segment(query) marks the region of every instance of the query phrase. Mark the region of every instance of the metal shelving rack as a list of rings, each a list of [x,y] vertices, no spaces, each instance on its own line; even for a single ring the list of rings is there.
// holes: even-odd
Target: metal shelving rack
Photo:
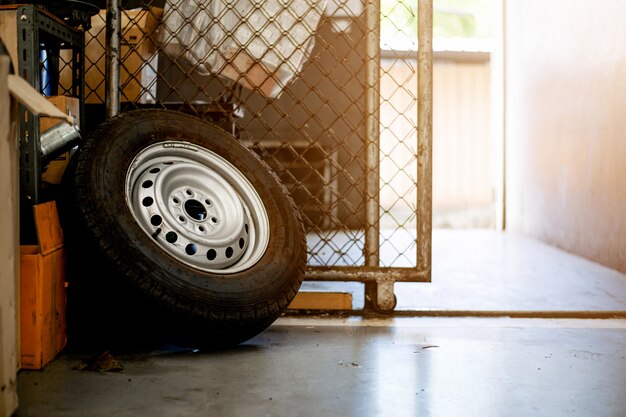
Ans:
[[[40,79],[41,69],[40,52],[44,50],[48,51],[48,64],[50,79],[51,95],[58,95],[59,77],[59,52],[64,49],[68,49],[72,51],[71,87],[67,93],[79,99],[82,113],[83,102],[84,52],[84,38],[83,31],[69,26],[53,15],[33,5],[21,5],[17,6],[5,6],[0,11],[4,12],[14,10],[16,15],[17,23],[17,69],[20,76],[36,89],[40,89]],[[22,213],[31,206],[41,202],[41,184],[40,129],[39,118],[21,107],[19,132],[20,144],[20,178]]]

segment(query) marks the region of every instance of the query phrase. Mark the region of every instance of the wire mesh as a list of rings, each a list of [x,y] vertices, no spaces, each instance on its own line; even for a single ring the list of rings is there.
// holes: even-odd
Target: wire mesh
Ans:
[[[278,174],[298,206],[307,231],[309,267],[417,267],[417,228],[425,219],[418,218],[417,33],[416,2],[355,0],[215,0],[208,2],[197,0],[122,2],[119,92],[123,109],[157,107],[185,111],[218,123],[258,153]],[[106,11],[92,18],[92,27],[85,35],[85,102],[93,106],[105,103]]]

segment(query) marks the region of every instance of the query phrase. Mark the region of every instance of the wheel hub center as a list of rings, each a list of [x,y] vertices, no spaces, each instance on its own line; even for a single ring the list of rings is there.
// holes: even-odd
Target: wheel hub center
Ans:
[[[207,217],[207,211],[202,203],[194,199],[188,199],[184,204],[184,209],[187,215],[194,220],[200,222],[204,221]]]

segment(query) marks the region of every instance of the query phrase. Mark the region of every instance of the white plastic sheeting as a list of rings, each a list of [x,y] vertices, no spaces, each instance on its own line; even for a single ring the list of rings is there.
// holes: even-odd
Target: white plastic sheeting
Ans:
[[[175,60],[182,59],[200,74],[215,74],[237,82],[247,88],[256,89],[267,97],[276,98],[297,75],[309,57],[314,45],[314,34],[325,8],[326,0],[213,0],[209,2],[198,0],[167,0],[158,36],[159,42],[167,54]]]

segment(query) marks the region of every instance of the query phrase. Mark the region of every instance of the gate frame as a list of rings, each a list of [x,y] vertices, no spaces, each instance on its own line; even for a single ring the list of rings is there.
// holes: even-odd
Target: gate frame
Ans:
[[[431,282],[432,234],[432,92],[433,56],[432,42],[433,34],[433,0],[418,0],[418,40],[417,63],[418,68],[417,109],[417,171],[416,182],[417,190],[416,213],[417,222],[416,233],[416,268],[380,267],[380,182],[380,64],[381,60],[380,45],[380,0],[366,0],[367,51],[366,78],[366,165],[368,169],[366,180],[365,237],[364,250],[365,266],[307,266],[304,279],[308,281],[361,282],[365,284],[365,300],[364,311],[388,313],[393,311],[397,302],[394,290],[394,282]],[[121,15],[118,0],[107,0],[106,45],[106,55],[105,100],[108,118],[118,113],[120,105],[118,85],[120,75],[119,42]]]

